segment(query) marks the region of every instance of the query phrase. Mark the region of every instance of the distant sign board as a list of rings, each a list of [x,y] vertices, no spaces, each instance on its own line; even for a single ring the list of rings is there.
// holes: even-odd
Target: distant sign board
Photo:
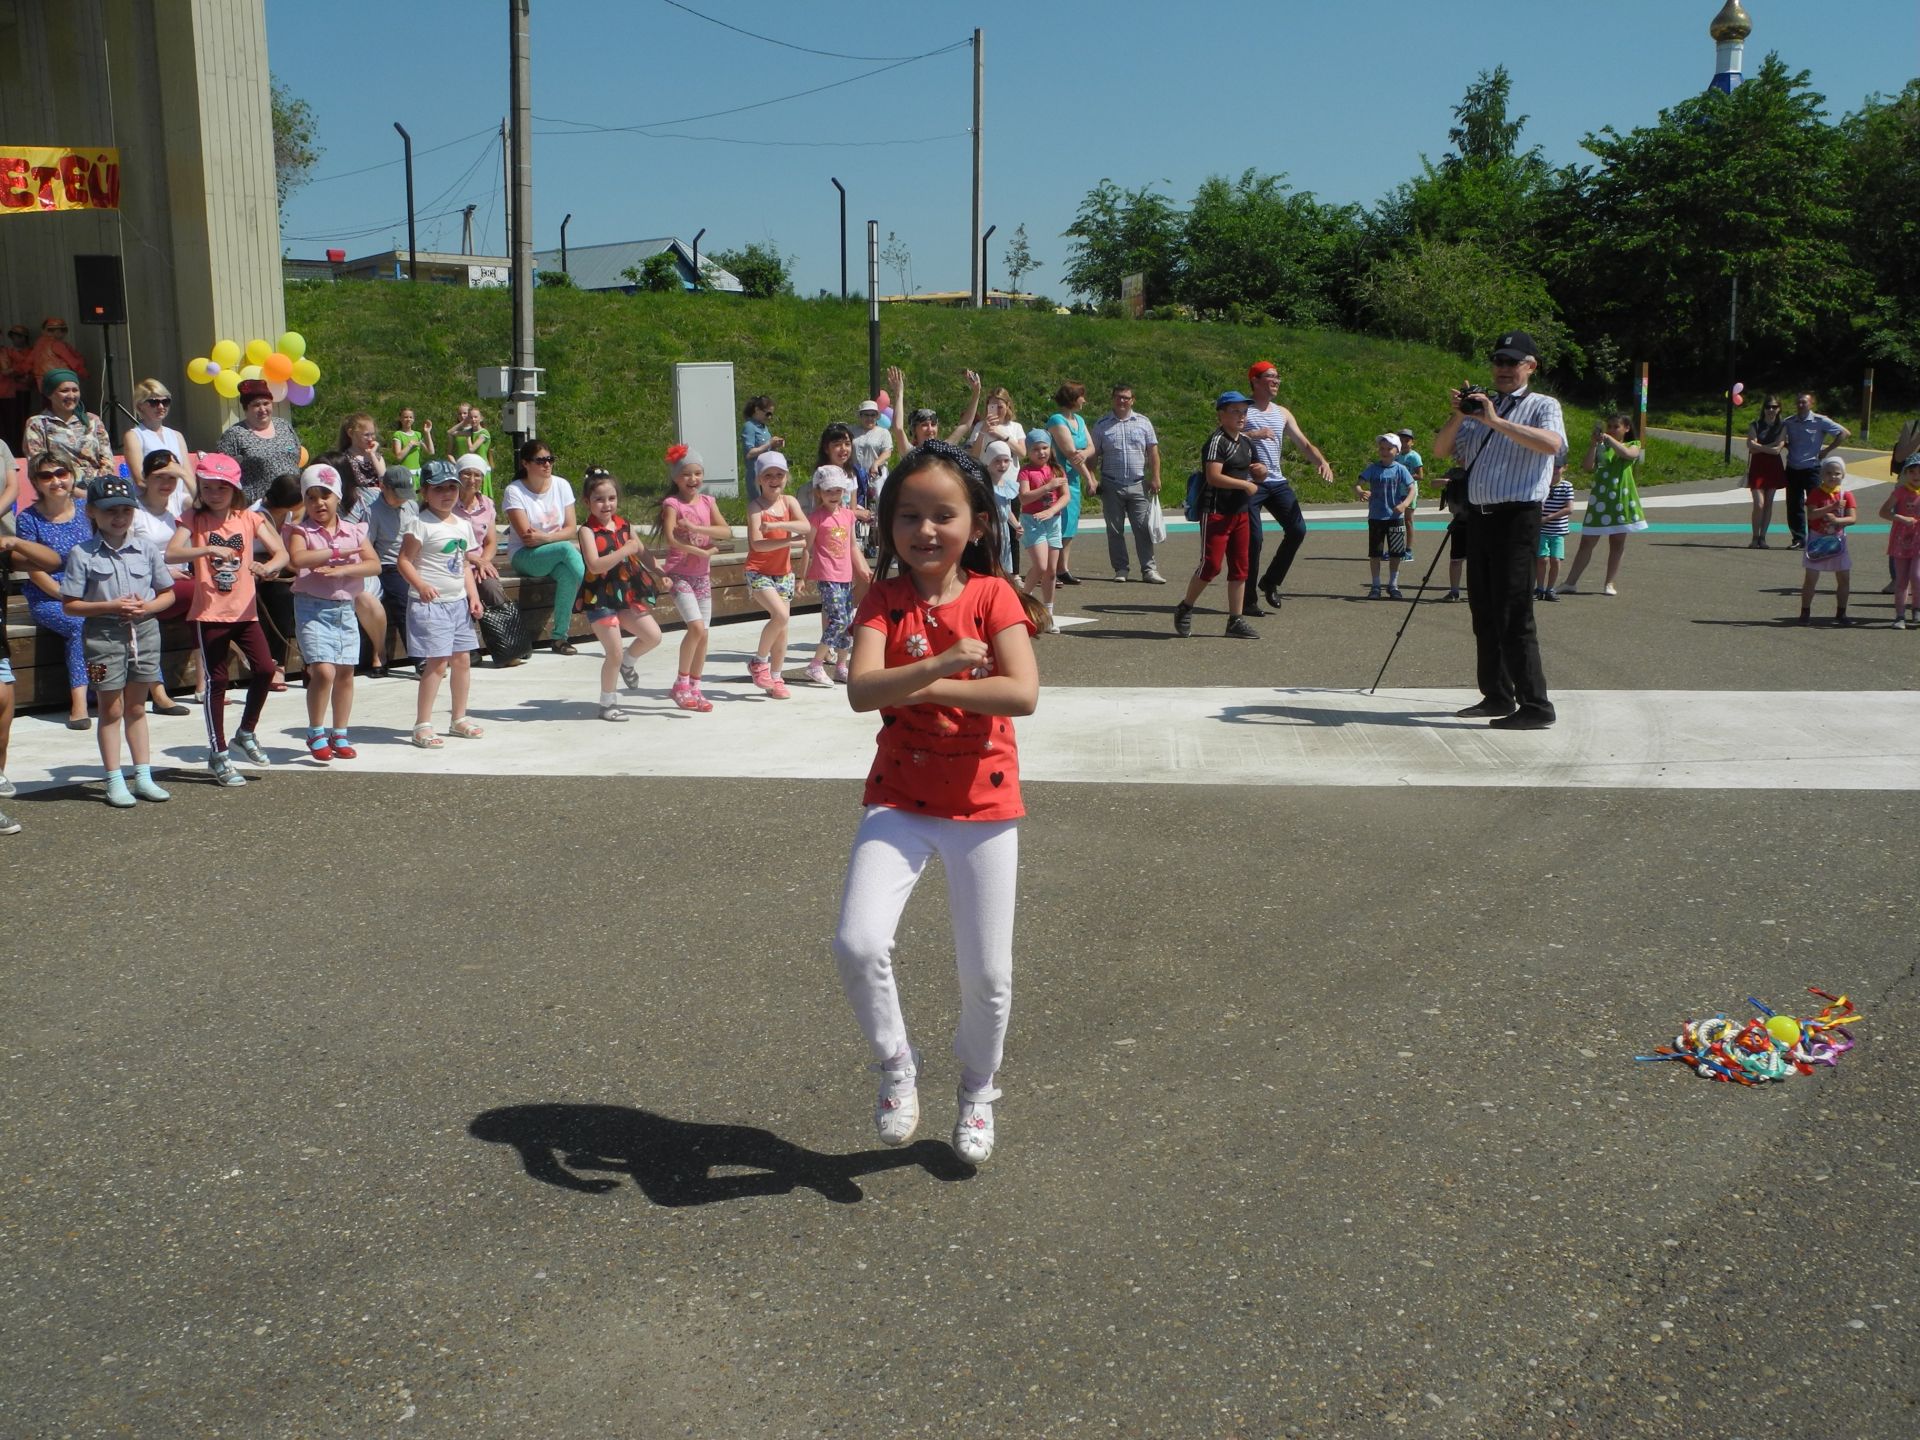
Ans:
[[[1144,273],[1135,273],[1122,277],[1120,298],[1124,314],[1130,318],[1139,319],[1144,317]]]
[[[471,265],[467,267],[468,288],[504,288],[510,284],[509,268],[503,266]]]
[[[740,493],[739,412],[735,402],[733,365],[729,362],[675,363],[673,385],[675,435],[702,457],[705,477],[703,488],[707,493],[731,497]]]

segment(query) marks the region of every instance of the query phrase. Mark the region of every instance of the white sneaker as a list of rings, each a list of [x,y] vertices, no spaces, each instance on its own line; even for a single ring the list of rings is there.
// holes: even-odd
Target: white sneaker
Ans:
[[[1155,566],[1147,566],[1143,572],[1142,579],[1144,583],[1154,585],[1163,585],[1168,583]]]
[[[995,1126],[992,1104],[1003,1095],[997,1087],[969,1093],[963,1085],[958,1092],[958,1113],[951,1142],[953,1150],[963,1162],[977,1167],[986,1163],[992,1156],[995,1143]]]
[[[916,1085],[919,1053],[915,1050],[904,1069],[891,1070],[877,1064],[870,1067],[881,1076],[875,1111],[875,1126],[881,1142],[889,1146],[902,1146],[910,1141],[917,1130],[920,1114]]]

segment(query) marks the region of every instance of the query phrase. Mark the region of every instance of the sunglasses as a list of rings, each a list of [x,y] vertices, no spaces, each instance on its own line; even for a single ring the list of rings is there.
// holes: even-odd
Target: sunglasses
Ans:
[[[40,471],[36,478],[41,479],[66,479],[72,477],[73,472],[65,467],[57,467]]]
[[[149,397],[142,402],[162,409],[170,407],[172,400],[170,396]]]
[[[551,455],[530,457],[527,463],[549,465],[555,463],[555,457]]]

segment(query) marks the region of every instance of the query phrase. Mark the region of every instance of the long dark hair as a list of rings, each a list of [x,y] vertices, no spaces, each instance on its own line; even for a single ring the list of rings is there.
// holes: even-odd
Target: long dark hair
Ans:
[[[983,534],[965,546],[959,563],[963,572],[1011,581],[1000,565],[1002,530],[991,479],[979,462],[961,447],[934,438],[916,446],[889,479],[881,494],[876,522],[878,556],[874,570],[876,584],[897,568],[904,576],[905,568],[894,549],[892,532],[904,481],[921,471],[938,467],[951,475],[961,483],[971,514],[984,522]],[[1039,629],[1046,624],[1046,609],[1037,599],[1014,586],[1029,620]]]
[[[532,456],[543,450],[551,452],[551,446],[546,442],[534,436],[523,442],[515,453],[515,480],[523,480],[527,478],[527,463]]]
[[[833,422],[826,426],[820,436],[815,464],[815,468],[836,463],[827,455],[827,443],[833,439],[845,439],[851,447],[854,437],[851,427],[842,422]],[[852,463],[851,455],[848,462]]]

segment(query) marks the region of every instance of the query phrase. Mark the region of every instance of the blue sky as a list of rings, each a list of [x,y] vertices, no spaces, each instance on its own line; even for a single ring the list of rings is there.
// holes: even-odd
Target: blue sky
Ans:
[[[1002,244],[1023,223],[1040,266],[1027,285],[1064,298],[1062,232],[1098,180],[1157,185],[1183,204],[1205,176],[1257,167],[1332,202],[1370,204],[1446,149],[1451,108],[1479,72],[1504,62],[1514,77],[1514,110],[1531,117],[1522,136],[1557,163],[1581,159],[1581,136],[1608,124],[1626,130],[1708,83],[1715,65],[1707,29],[1719,0],[1607,0],[1606,4],[1468,8],[1423,0],[1225,6],[1113,0],[1094,6],[931,0],[889,7],[829,0],[687,0],[695,9],[762,36],[837,55],[807,54],[722,28],[663,0],[532,0],[535,247],[555,247],[566,212],[570,247],[706,229],[703,251],[769,242],[791,258],[800,292],[839,287],[837,176],[848,188],[852,288],[863,288],[865,220],[909,247],[916,289],[965,289],[969,279],[971,65],[966,46],[883,70],[985,31],[985,221],[994,225],[990,282],[1003,285]],[[288,210],[285,249],[315,257],[330,243],[357,255],[405,244],[405,195],[396,120],[415,137],[417,211],[426,218],[476,202],[477,250],[500,253],[503,237],[498,122],[507,109],[507,6],[497,0],[267,1],[272,70],[315,110],[324,157]],[[1809,72],[1834,118],[1920,74],[1920,8],[1910,0],[1750,0],[1749,74],[1769,50]],[[421,219],[421,248],[459,249],[459,214]],[[726,116],[713,113],[825,86],[835,88]]]

